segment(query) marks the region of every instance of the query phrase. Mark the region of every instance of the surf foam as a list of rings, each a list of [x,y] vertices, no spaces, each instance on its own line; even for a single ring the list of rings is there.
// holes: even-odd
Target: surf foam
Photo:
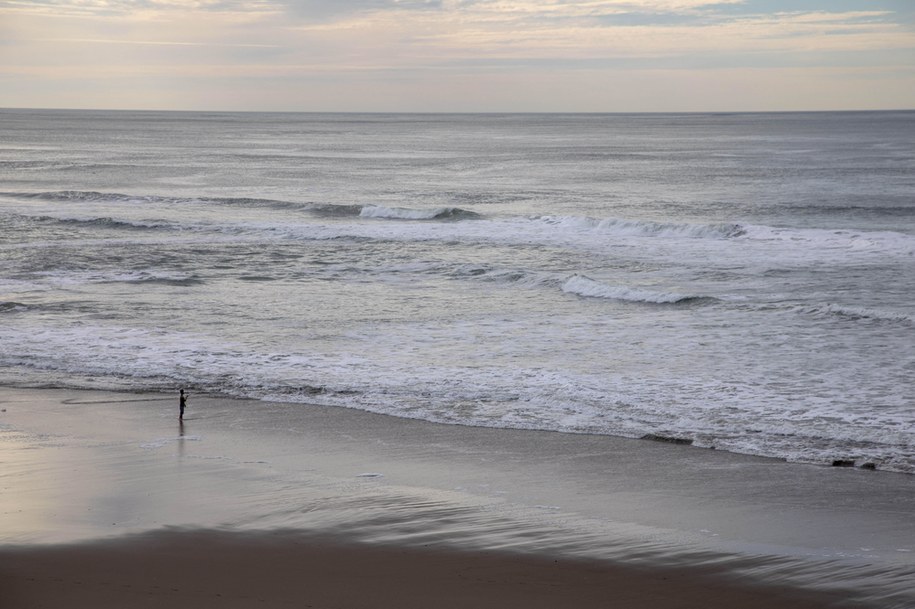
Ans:
[[[580,296],[595,298],[601,298],[624,301],[657,304],[673,304],[699,300],[701,297],[670,292],[662,292],[622,286],[612,286],[601,283],[582,275],[575,275],[569,278],[561,287],[564,292],[576,294]]]

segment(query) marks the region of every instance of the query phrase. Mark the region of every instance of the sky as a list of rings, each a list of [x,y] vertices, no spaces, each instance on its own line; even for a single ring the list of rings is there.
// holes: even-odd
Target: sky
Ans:
[[[915,0],[137,0],[0,0],[0,107],[268,111],[491,112],[619,112],[915,109]]]

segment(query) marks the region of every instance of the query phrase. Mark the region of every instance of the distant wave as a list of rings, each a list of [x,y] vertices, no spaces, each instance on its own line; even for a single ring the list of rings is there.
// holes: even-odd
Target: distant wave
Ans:
[[[563,284],[562,291],[587,297],[657,304],[675,304],[699,301],[710,299],[705,297],[668,292],[659,292],[622,286],[612,286],[601,283],[582,275],[574,275]]]
[[[120,283],[143,284],[159,284],[177,286],[185,286],[198,285],[205,282],[198,277],[193,275],[176,275],[152,274],[145,272],[137,272],[135,273],[128,273],[107,277],[100,278],[95,281],[99,283]]]
[[[0,301],[0,313],[15,312],[25,311],[30,309],[30,306],[22,303],[11,301]]]
[[[64,286],[88,284],[112,284],[116,283],[139,284],[157,284],[177,286],[201,285],[205,281],[198,276],[179,273],[170,274],[164,273],[152,273],[145,271],[126,271],[124,272],[67,272],[56,274],[47,274],[38,283],[25,285],[27,290],[32,291],[41,289],[45,286]]]
[[[33,217],[33,219],[39,222],[48,223],[57,223],[65,225],[77,225],[107,228],[138,230],[152,230],[169,229],[176,228],[174,224],[166,222],[146,221],[136,221],[116,220],[110,217],[81,218],[77,217],[57,217],[44,215]]]
[[[0,168],[5,169],[42,169],[54,166],[53,162],[42,160],[0,160]]]
[[[169,197],[153,195],[137,195],[91,191],[52,191],[48,192],[28,193],[5,192],[0,195],[48,201],[107,203],[139,203],[198,204],[300,211],[321,217],[354,217],[408,220],[459,220],[479,218],[481,214],[457,207],[440,207],[429,209],[420,209],[374,205],[317,203],[313,202],[297,202],[239,197]]]
[[[472,278],[497,283],[509,284],[529,288],[543,288],[560,289],[564,292],[584,297],[652,304],[680,304],[694,302],[716,300],[711,297],[700,296],[670,292],[654,291],[623,286],[612,286],[594,280],[584,275],[576,274],[570,277],[563,277],[553,273],[538,273],[517,269],[499,269],[483,265],[463,265],[448,273],[454,278]]]
[[[457,220],[478,218],[481,216],[474,212],[455,207],[444,207],[428,209],[421,209],[379,206],[375,205],[368,205],[361,209],[360,216],[364,218],[377,218],[407,220]]]
[[[499,268],[483,264],[464,264],[447,270],[449,276],[456,279],[475,279],[488,282],[514,285],[529,288],[539,288],[543,287],[554,288],[561,288],[565,278],[552,273],[534,272],[522,269]]]
[[[849,214],[860,216],[889,216],[910,217],[915,215],[915,205],[850,205],[790,205],[779,208],[789,211],[792,215]]]
[[[866,319],[880,321],[898,322],[911,324],[915,322],[915,318],[911,315],[889,311],[875,309],[871,308],[846,306],[831,304],[811,307],[804,307],[803,311],[810,314],[819,315],[827,315],[847,318],[850,319]]]
[[[362,205],[326,204],[317,204],[313,203],[305,206],[303,209],[313,215],[321,217],[358,217],[361,213],[363,209]]]
[[[48,313],[67,313],[76,311],[82,313],[94,313],[98,311],[92,302],[74,300],[67,301],[47,302],[40,304],[27,304],[14,301],[0,301],[0,314],[7,313],[39,312]]]
[[[843,229],[831,229],[813,228],[809,229],[793,228],[781,228],[759,225],[747,225],[746,230],[746,238],[758,241],[780,242],[796,247],[812,248],[827,250],[885,253],[908,256],[915,256],[915,235],[892,231],[867,231]]]
[[[915,256],[915,235],[893,231],[868,231],[844,229],[781,227],[732,223],[684,223],[612,218],[599,219],[586,216],[544,216],[518,216],[515,228],[521,231],[531,228],[555,227],[559,232],[586,233],[598,236],[641,237],[665,239],[726,240],[739,239],[757,242],[784,244],[793,255],[805,255],[809,250],[830,251],[846,251],[868,255],[886,253],[905,256]],[[149,202],[172,206],[232,206],[250,209],[274,209],[329,218],[356,218],[413,221],[457,221],[483,218],[482,214],[459,207],[416,208],[375,205],[298,202],[244,198],[169,197],[88,191],[55,191],[36,193],[0,193],[0,195],[43,200],[131,205]],[[110,228],[159,230],[196,228],[157,220],[134,221],[107,217],[79,218],[74,211],[74,218],[43,216],[41,220],[92,224]],[[313,238],[375,238],[375,234],[366,234],[351,227],[345,234],[329,229],[307,233]],[[512,235],[507,232],[494,233],[495,229],[503,229],[505,225],[494,222],[490,233],[482,229],[473,232],[475,236],[507,238]],[[258,226],[232,226],[232,228],[258,230]],[[545,235],[530,235],[531,241]],[[453,238],[474,238],[466,235],[458,235]],[[413,239],[417,235],[404,235]]]
[[[78,202],[82,201],[95,202],[126,202],[136,200],[173,200],[173,198],[138,195],[132,195],[117,193],[107,193],[95,191],[74,191],[67,190],[63,191],[33,192],[3,192],[2,195],[20,198],[50,201],[71,201]]]
[[[204,204],[256,208],[295,209],[308,210],[314,206],[310,203],[302,203],[263,199],[240,197],[176,197],[152,195],[138,195],[119,193],[108,193],[93,191],[48,191],[50,192],[27,193],[5,192],[0,195],[21,198],[48,201],[107,203],[155,203],[178,204]]]
[[[597,231],[629,236],[646,236],[676,238],[717,239],[727,239],[743,236],[746,232],[743,226],[729,223],[717,224],[663,223],[649,221],[629,220],[614,218],[603,219],[575,216],[542,216],[534,219],[547,224]]]
[[[779,304],[768,304],[752,305],[748,308],[753,310],[786,312],[799,315],[827,318],[838,318],[853,321],[870,321],[875,322],[898,323],[910,325],[915,325],[915,318],[912,314],[866,307],[859,307],[834,304],[835,303],[819,304],[777,303]]]
[[[156,199],[156,197],[141,196],[116,193],[106,193],[95,191],[51,191],[47,192],[26,193],[14,192],[5,192],[0,194],[7,196],[30,199],[53,201],[75,201],[104,202],[108,201],[112,202],[138,200],[145,200]]]

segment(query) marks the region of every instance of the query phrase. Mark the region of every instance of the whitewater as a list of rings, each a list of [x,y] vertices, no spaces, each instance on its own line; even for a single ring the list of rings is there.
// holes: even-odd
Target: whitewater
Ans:
[[[43,111],[1,110],[0,129],[0,385],[195,392],[286,402],[293,408],[321,404],[453,424],[676,439],[697,446],[826,465],[836,462],[915,474],[915,307],[915,112],[703,115],[346,115]]]

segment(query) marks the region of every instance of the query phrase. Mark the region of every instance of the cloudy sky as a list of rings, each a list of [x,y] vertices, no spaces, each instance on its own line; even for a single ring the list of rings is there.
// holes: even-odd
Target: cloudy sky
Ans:
[[[915,0],[0,0],[0,107],[346,111],[681,111],[915,108]]]

